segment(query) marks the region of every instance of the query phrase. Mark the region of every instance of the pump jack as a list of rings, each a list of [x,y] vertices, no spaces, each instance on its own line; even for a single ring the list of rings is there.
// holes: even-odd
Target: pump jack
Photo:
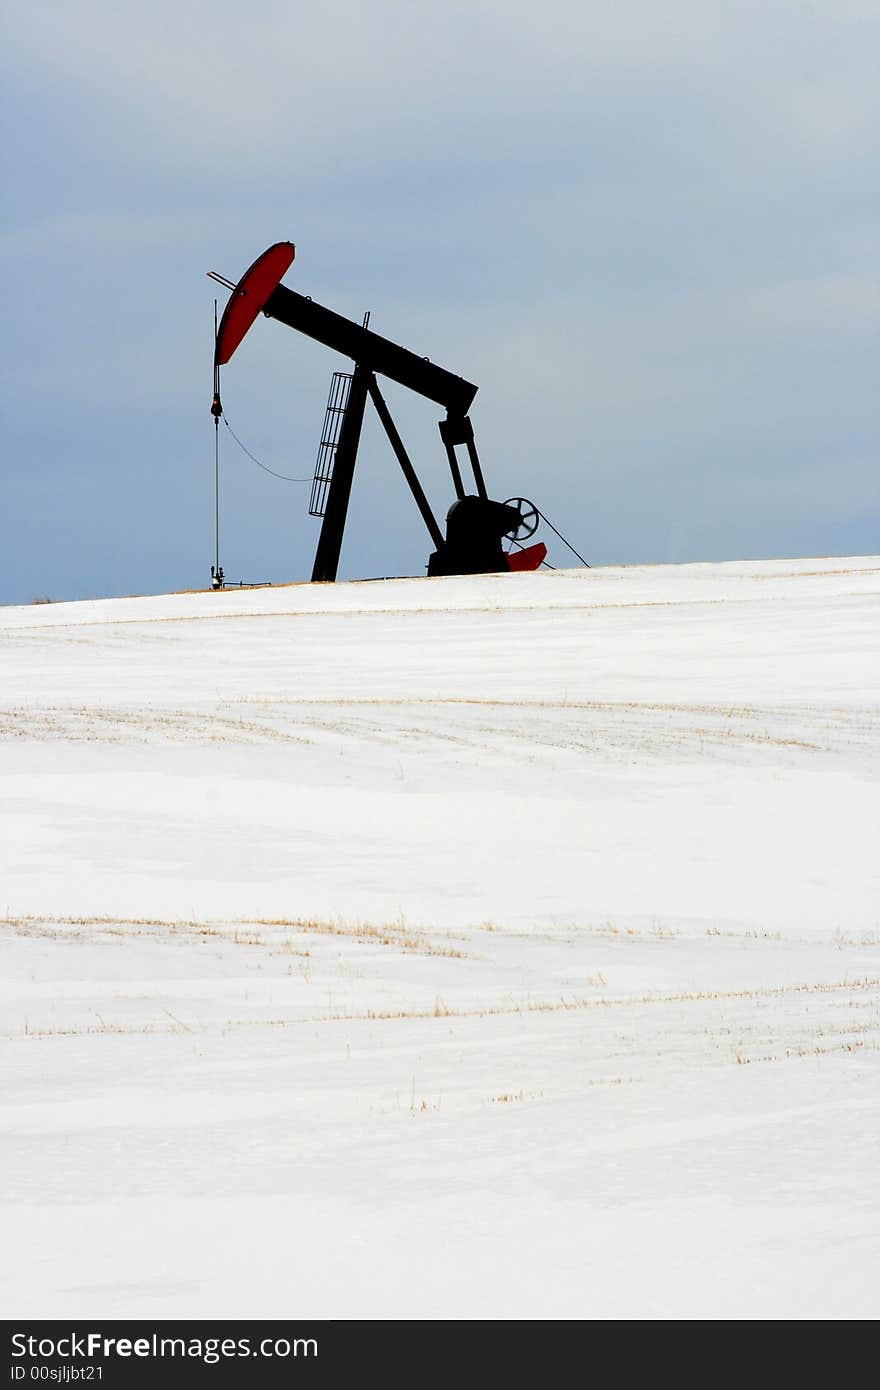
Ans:
[[[428,576],[538,569],[548,552],[542,542],[507,555],[501,545],[504,537],[518,543],[534,534],[541,514],[527,499],[515,498],[503,503],[489,499],[468,414],[477,386],[369,330],[279,283],[296,256],[292,242],[279,242],[267,249],[234,285],[211,273],[213,277],[232,290],[216,335],[212,413],[217,422],[222,414],[220,395],[220,367],[228,362],[260,312],[354,360],[353,373],[335,373],[315,475],[310,512],[323,518],[311,580],[332,582],[336,579],[366,401],[372,401],[434,545],[428,564]],[[440,529],[378,385],[376,375],[385,376],[445,408],[447,417],[438,423],[457,498],[447,513],[445,538]],[[466,450],[477,492],[467,495],[456,450],[462,444]]]

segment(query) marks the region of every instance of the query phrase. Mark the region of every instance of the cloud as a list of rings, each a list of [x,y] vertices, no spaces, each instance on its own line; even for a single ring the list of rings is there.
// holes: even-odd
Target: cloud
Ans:
[[[381,0],[291,3],[48,4],[10,12],[5,32],[6,186],[15,192],[1,244],[8,328],[2,352],[17,506],[30,529],[7,593],[28,590],[27,568],[58,564],[59,583],[75,593],[79,548],[109,522],[96,497],[111,494],[123,542],[108,560],[107,590],[137,587],[125,564],[149,518],[159,573],[172,580],[199,534],[203,460],[209,450],[211,267],[234,277],[271,241],[290,236],[300,249],[288,283],[356,319],[370,308],[376,329],[480,383],[474,414],[490,484],[506,494],[541,489],[557,508],[591,519],[598,556],[688,558],[690,544],[787,551],[786,536],[821,538],[823,522],[880,512],[873,466],[878,419],[870,365],[878,310],[876,180],[880,4],[623,0],[613,3]],[[279,463],[312,464],[330,369],[346,364],[277,325],[260,321],[226,374],[224,393],[246,438]],[[369,436],[358,487],[371,536],[352,534],[346,563],[403,568],[424,539],[409,532],[381,438]],[[307,574],[314,525],[290,521],[305,551],[295,559],[272,531],[271,495],[243,470],[231,492],[229,532]],[[433,409],[399,394],[393,400],[440,512],[447,502]],[[55,479],[78,542],[40,549],[48,479]],[[152,494],[133,478],[139,468],[153,479]]]

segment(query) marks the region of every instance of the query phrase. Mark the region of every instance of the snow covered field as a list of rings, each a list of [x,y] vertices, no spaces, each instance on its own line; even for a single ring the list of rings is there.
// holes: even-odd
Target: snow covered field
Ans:
[[[880,560],[865,558],[654,567],[284,588],[0,609],[2,821],[0,844],[0,1162],[3,1244],[0,1301],[4,1316],[875,1317],[880,1266]]]

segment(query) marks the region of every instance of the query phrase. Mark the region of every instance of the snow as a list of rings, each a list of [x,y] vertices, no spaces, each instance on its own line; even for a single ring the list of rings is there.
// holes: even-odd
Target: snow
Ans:
[[[227,591],[1,609],[0,1063],[4,1241],[0,1294],[7,1317],[874,1317],[880,1231],[877,1178],[880,967],[878,558],[861,557],[628,568]]]

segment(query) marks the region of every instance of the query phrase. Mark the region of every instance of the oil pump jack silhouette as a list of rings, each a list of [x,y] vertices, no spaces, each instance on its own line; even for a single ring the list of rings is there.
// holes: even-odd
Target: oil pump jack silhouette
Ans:
[[[312,572],[312,581],[336,580],[366,402],[371,399],[435,547],[428,561],[428,576],[538,569],[548,553],[542,542],[506,554],[502,544],[505,537],[517,545],[535,533],[541,514],[526,498],[513,498],[501,503],[488,497],[468,412],[478,388],[464,379],[369,330],[366,319],[361,326],[279,283],[295,258],[294,244],[282,241],[266,249],[235,285],[211,271],[210,276],[232,291],[216,333],[212,411],[217,425],[221,416],[220,370],[230,359],[261,312],[353,360],[353,372],[334,372],[316,466],[309,511],[323,519]],[[447,514],[445,537],[441,531],[379,387],[376,376],[383,375],[443,407],[447,416],[438,422],[456,497]],[[466,493],[456,448],[464,445],[473,475],[475,493]]]

